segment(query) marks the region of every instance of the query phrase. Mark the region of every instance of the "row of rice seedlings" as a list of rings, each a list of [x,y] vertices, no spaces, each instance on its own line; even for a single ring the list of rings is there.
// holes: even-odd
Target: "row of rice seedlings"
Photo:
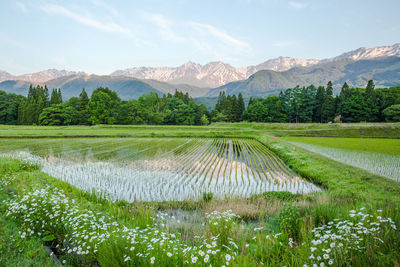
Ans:
[[[357,151],[326,147],[302,143],[296,142],[290,142],[298,146],[313,152],[320,154],[336,161],[340,162],[357,167],[378,175],[390,178],[396,181],[400,181],[400,156],[380,153],[367,152],[363,151],[364,152]]]
[[[50,141],[46,139],[35,139],[35,142],[32,142],[32,139],[5,139],[0,141],[0,151],[5,152],[16,150],[23,150],[29,147],[35,146],[39,148],[43,148],[42,144]],[[52,140],[53,143],[57,143],[61,141],[59,140]]]
[[[285,167],[278,163],[276,159],[277,157],[268,151],[263,150],[259,149],[262,146],[258,143],[255,144],[256,148],[256,154],[262,156],[264,164],[264,165],[267,170],[266,170],[270,175],[272,182],[276,183],[280,183],[290,181],[288,180],[293,180],[293,177],[295,177],[294,173],[289,173],[285,172]]]

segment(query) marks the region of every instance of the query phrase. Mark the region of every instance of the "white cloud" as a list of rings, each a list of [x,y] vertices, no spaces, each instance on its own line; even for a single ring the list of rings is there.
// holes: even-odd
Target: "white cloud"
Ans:
[[[308,4],[300,2],[290,1],[289,4],[290,6],[298,9],[302,9],[307,7],[308,5]]]
[[[124,27],[113,22],[109,23],[104,23],[98,20],[91,18],[88,16],[79,14],[59,5],[47,5],[42,8],[46,13],[54,15],[61,15],[68,18],[72,19],[79,23],[98,29],[107,32],[119,33],[124,35],[131,36],[131,32],[130,29]]]
[[[284,47],[295,46],[296,44],[296,42],[290,41],[279,41],[281,42],[276,42],[272,44],[272,46],[277,47]]]
[[[172,27],[174,23],[170,20],[160,14],[150,13],[146,12],[142,12],[142,18],[150,22],[158,28],[158,31],[163,38],[168,41],[177,43],[185,41],[184,37],[177,34],[173,31]]]
[[[236,51],[249,51],[251,50],[251,46],[247,43],[239,40],[235,38],[223,31],[211,25],[194,22],[190,22],[190,25],[195,29],[204,35],[205,34],[211,35],[212,36],[225,45],[235,50]]]
[[[120,16],[119,12],[116,9],[100,0],[92,0],[92,3],[97,6],[100,7],[101,7],[105,9],[113,15],[116,16]]]
[[[27,13],[28,11],[28,10],[25,4],[21,2],[17,1],[15,3],[20,10],[24,13]]]

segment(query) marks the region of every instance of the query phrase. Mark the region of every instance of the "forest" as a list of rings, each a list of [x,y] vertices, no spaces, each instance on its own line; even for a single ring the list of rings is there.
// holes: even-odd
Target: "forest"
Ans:
[[[182,125],[207,125],[212,122],[238,122],[242,121],[257,122],[321,123],[334,122],[367,122],[400,121],[400,86],[375,89],[374,83],[371,79],[365,88],[351,88],[344,82],[339,95],[334,96],[331,81],[325,86],[294,87],[280,92],[279,96],[269,96],[265,98],[250,98],[247,108],[242,95],[226,95],[224,91],[220,93],[215,107],[210,113],[204,105],[198,105],[190,95],[177,91],[173,94],[160,96],[155,93],[142,95],[139,99],[121,100],[117,93],[107,88],[99,87],[91,94],[90,99],[84,88],[79,96],[63,101],[61,89],[52,89],[51,95],[47,86],[30,86],[27,97],[0,91],[0,124],[13,125],[82,125],[115,124]]]

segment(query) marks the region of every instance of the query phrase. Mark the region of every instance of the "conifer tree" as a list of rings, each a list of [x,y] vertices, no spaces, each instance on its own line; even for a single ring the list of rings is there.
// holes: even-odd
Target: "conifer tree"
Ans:
[[[328,122],[333,120],[335,115],[335,101],[333,95],[333,87],[331,81],[329,81],[327,85],[324,101],[322,108],[322,121],[324,122]]]

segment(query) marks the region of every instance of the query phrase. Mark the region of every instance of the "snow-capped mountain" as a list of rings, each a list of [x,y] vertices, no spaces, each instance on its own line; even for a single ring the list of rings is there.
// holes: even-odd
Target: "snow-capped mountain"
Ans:
[[[258,65],[236,68],[228,64],[219,61],[210,63],[203,65],[196,63],[190,61],[178,67],[136,67],[114,71],[110,76],[121,76],[140,79],[146,79],[155,80],[172,84],[185,84],[198,87],[203,87],[214,88],[232,82],[246,79],[255,73],[262,70],[270,70],[278,72],[283,72],[291,69],[295,67],[309,67],[317,64],[348,59],[356,61],[363,60],[368,60],[393,56],[400,56],[400,42],[391,46],[383,46],[371,48],[367,48],[363,47],[349,52],[344,53],[336,57],[321,60],[317,59],[309,59],[286,57],[280,57],[268,60]],[[0,81],[11,80],[23,81],[33,83],[44,83],[51,80],[67,76],[80,75],[85,75],[85,72],[78,72],[62,70],[50,69],[35,73],[16,76],[10,74],[4,71],[0,71]]]
[[[26,74],[21,75],[17,76],[12,75],[4,71],[0,71],[0,81],[9,80],[15,80],[28,82],[33,83],[44,83],[50,80],[56,79],[62,77],[76,75],[80,75],[85,74],[84,72],[80,72],[63,70],[51,69],[47,69],[49,70],[46,70],[34,73]]]
[[[328,61],[335,61],[348,58],[356,61],[361,60],[367,60],[371,59],[382,58],[392,56],[400,56],[400,43],[398,43],[391,46],[383,46],[371,48],[362,47],[352,51],[344,53],[336,57],[329,59],[325,60]]]
[[[123,76],[132,77],[140,79],[151,79],[168,82],[174,84],[180,84],[185,83],[202,87],[215,87],[228,82],[239,80],[247,78],[245,72],[240,71],[228,64],[221,62],[211,62],[205,65],[194,63],[190,61],[178,67],[161,67],[157,68],[147,67],[137,67],[116,71],[111,74],[113,76]]]
[[[249,76],[260,70],[271,70],[279,72],[285,71],[291,69],[291,68],[300,66],[305,67],[317,64],[321,61],[317,59],[305,59],[301,58],[283,57],[282,56],[277,58],[268,60],[260,64],[255,66],[247,67],[247,76]]]
[[[7,72],[5,71],[1,71],[0,69],[0,81],[9,80],[13,78],[14,76]]]

